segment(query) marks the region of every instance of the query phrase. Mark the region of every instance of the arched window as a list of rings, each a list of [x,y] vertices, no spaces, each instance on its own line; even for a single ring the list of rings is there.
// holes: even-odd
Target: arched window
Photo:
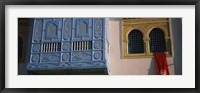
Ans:
[[[122,59],[133,58],[139,58],[154,57],[152,53],[159,52],[165,52],[167,56],[169,56],[171,57],[173,53],[172,52],[172,40],[171,35],[172,35],[170,27],[171,22],[170,24],[169,18],[123,18],[122,21],[122,28],[121,35],[122,33],[121,41],[122,47],[121,51],[122,55]],[[151,27],[157,27],[152,29]],[[167,30],[162,30],[162,29],[166,29]],[[131,31],[129,30],[132,29]]]
[[[144,48],[143,35],[141,31],[137,30],[133,30],[129,33],[128,38],[128,50],[129,54],[142,53],[144,53]]]
[[[158,28],[154,28],[150,33],[149,35],[150,39],[150,52],[154,53],[155,52],[166,52],[166,44],[164,31]]]

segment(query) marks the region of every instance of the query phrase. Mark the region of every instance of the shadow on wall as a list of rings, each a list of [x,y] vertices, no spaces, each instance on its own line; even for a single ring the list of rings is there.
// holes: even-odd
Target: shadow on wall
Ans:
[[[174,74],[177,75],[182,75],[182,19],[180,18],[172,18],[171,22],[173,39],[174,56]],[[180,38],[177,38],[178,37]]]
[[[150,66],[148,70],[148,75],[157,75],[156,70],[156,66],[154,58],[152,58],[151,61]]]

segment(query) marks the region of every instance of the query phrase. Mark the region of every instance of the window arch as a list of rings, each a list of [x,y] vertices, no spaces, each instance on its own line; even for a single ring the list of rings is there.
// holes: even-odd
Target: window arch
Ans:
[[[144,53],[144,46],[143,35],[141,31],[139,30],[135,30],[137,29],[133,30],[128,34],[128,53],[131,54],[140,53]]]
[[[166,46],[165,35],[164,31],[158,28],[154,28],[150,33],[149,35],[150,39],[150,51],[151,53],[158,52],[166,52]]]

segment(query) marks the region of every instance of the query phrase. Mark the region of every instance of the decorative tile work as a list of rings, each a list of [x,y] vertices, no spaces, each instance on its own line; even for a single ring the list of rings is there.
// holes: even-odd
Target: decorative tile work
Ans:
[[[103,42],[101,41],[94,41],[94,49],[102,49],[103,47]]]
[[[62,46],[62,50],[65,51],[70,51],[71,49],[71,43],[69,42],[63,42]]]
[[[87,24],[84,22],[80,22],[77,32],[78,34],[82,35],[83,34],[87,34]]]
[[[64,25],[63,34],[63,38],[64,40],[68,40],[68,42],[71,38],[72,24],[72,19],[71,18],[68,18],[64,19]]]
[[[31,46],[31,52],[30,63],[26,65],[28,70],[43,70],[72,69],[76,68],[80,69],[85,68],[106,68],[103,51],[105,51],[104,48],[104,19],[102,18],[45,18],[41,19],[37,18],[33,20],[35,21],[33,31],[33,40]],[[57,46],[58,44],[58,49],[56,48]]]
[[[62,27],[62,19],[44,19],[44,29],[42,37],[42,41],[44,42],[61,41],[61,37]]]
[[[94,28],[95,26],[94,30],[95,34],[94,33],[95,38],[101,39],[101,38],[103,35],[103,20],[100,18],[96,18],[98,19],[94,19]]]
[[[54,24],[50,24],[52,25],[49,25],[47,30],[47,34],[49,37],[53,37],[57,36],[57,26]]]
[[[40,44],[32,44],[32,52],[40,52],[41,47]]]
[[[102,53],[102,51],[95,51],[93,52],[94,60],[101,60],[103,56]]]
[[[34,33],[34,39],[33,37],[34,42],[41,42],[42,31],[43,27],[43,21],[41,20],[35,20],[35,24],[34,28],[35,26]]]
[[[104,62],[70,62],[72,63],[66,62],[62,62],[58,63],[35,63],[27,64],[27,68],[29,68],[29,70],[45,70],[60,69],[70,69],[74,68],[78,69],[85,68],[106,68],[106,66]]]
[[[74,18],[74,23],[75,21],[73,36],[72,35],[73,40],[79,40],[77,41],[84,40],[91,40],[92,38],[92,32],[93,34],[92,29],[92,19],[90,18]]]
[[[93,62],[93,66],[100,66],[104,67],[105,66],[105,62]]]
[[[40,58],[39,54],[32,54],[31,57],[31,62],[39,62]]]
[[[70,54],[68,53],[63,53],[62,56],[62,61],[67,62],[69,62],[70,58]]]
[[[80,62],[82,63],[78,62],[74,62],[69,65],[73,68],[79,68],[90,67],[94,66],[89,62]]]
[[[59,62],[61,63],[35,63],[27,64],[27,68],[30,70],[50,70],[55,69],[53,70],[58,69],[70,69],[71,67],[68,63],[64,62],[66,63],[62,62]]]
[[[43,53],[41,57],[41,62],[60,62],[60,53]]]
[[[92,59],[92,52],[72,52],[72,61],[87,61]]]

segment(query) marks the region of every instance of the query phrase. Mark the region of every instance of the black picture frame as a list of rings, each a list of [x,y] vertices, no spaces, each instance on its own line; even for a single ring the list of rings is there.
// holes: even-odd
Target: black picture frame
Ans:
[[[148,92],[157,93],[175,93],[173,92],[180,93],[199,93],[200,89],[199,84],[200,66],[199,65],[200,59],[199,55],[200,51],[199,49],[200,45],[199,41],[200,41],[200,13],[200,0],[117,0],[113,1],[103,0],[29,0],[31,1],[23,0],[2,0],[1,2],[0,0],[1,5],[0,6],[1,9],[0,14],[1,14],[0,21],[0,30],[1,28],[0,35],[1,35],[0,40],[0,46],[1,44],[0,53],[0,89],[1,93],[51,93],[55,93],[53,92],[60,93],[66,93],[83,92],[88,93],[88,92],[92,93],[95,92],[99,93],[102,92],[106,93],[115,92],[120,93],[118,92],[125,93],[130,93],[134,92],[139,93],[144,93]],[[167,88],[160,88],[158,89],[154,88],[150,88],[146,89],[142,88],[138,89],[134,88],[130,88],[126,89],[126,88],[121,89],[123,88],[107,89],[109,88],[104,89],[98,88],[100,89],[73,89],[65,88],[67,89],[53,88],[49,89],[45,88],[46,89],[42,88],[36,89],[37,88],[31,89],[27,89],[19,88],[21,89],[11,88],[5,88],[5,48],[5,41],[6,43],[5,36],[5,6],[8,5],[195,5],[195,56],[195,88],[188,88],[184,89],[180,88],[175,88],[171,89]]]

